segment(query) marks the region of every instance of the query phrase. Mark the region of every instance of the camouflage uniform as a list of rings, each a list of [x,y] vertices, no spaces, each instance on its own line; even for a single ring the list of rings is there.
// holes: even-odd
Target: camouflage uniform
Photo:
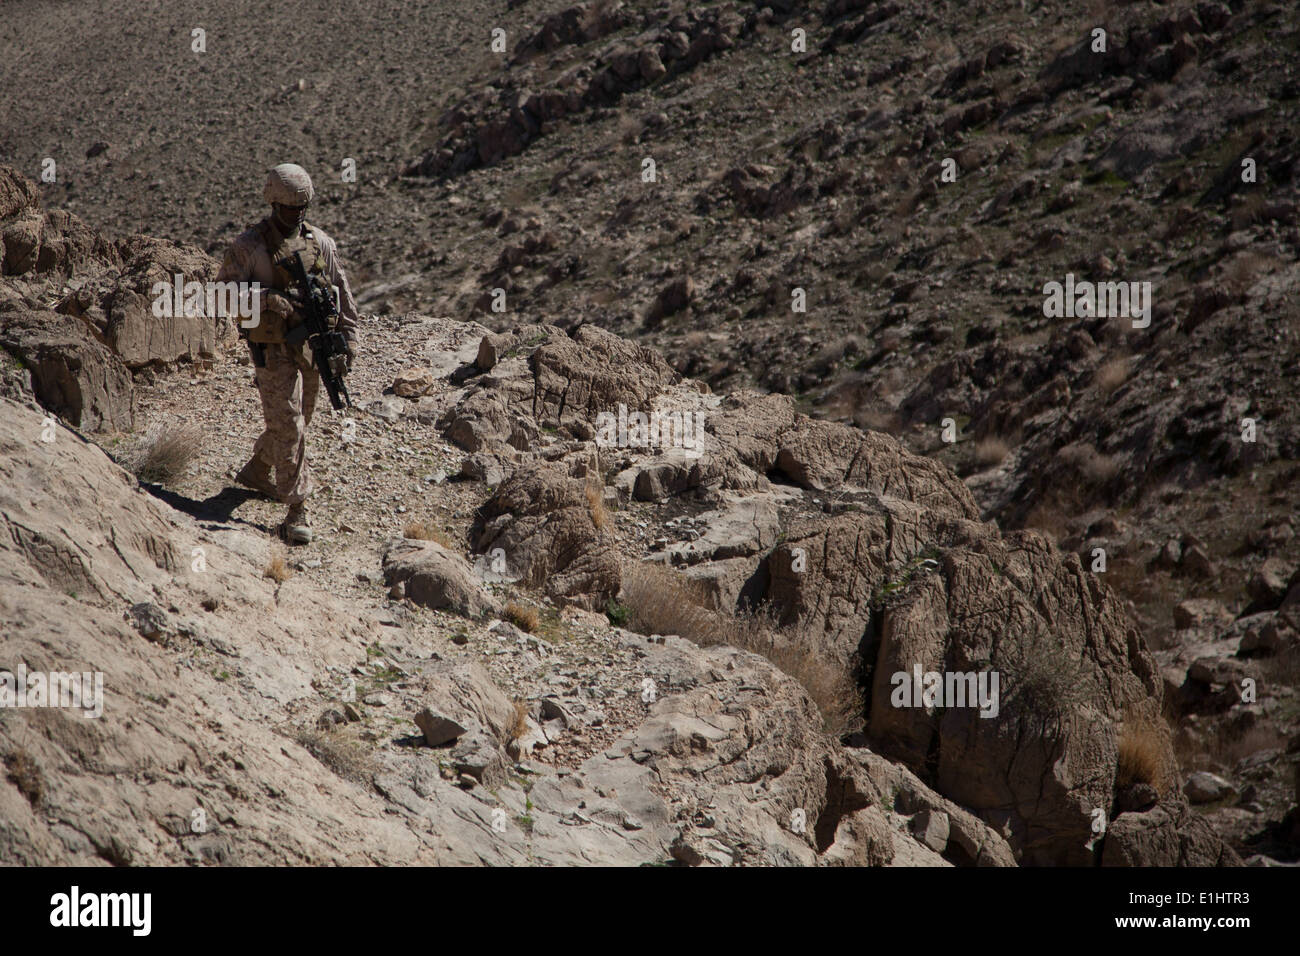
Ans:
[[[311,473],[305,456],[305,432],[313,414],[321,378],[313,364],[309,345],[283,343],[283,332],[296,326],[302,320],[294,313],[289,314],[267,299],[268,293],[293,288],[286,269],[276,263],[299,250],[309,272],[319,272],[339,291],[339,328],[354,342],[357,325],[357,308],[333,240],[319,229],[304,222],[296,234],[282,239],[269,216],[240,234],[228,251],[216,280],[260,283],[260,323],[251,329],[240,328],[252,354],[266,427],[254,445],[252,457],[241,473],[241,481],[256,487],[270,487],[272,470],[275,475],[274,487],[277,497],[292,506],[300,505],[312,491]]]

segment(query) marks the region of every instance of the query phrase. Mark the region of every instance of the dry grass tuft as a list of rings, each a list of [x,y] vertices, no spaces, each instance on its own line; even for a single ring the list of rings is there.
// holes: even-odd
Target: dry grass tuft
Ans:
[[[287,557],[283,549],[275,549],[264,571],[264,576],[281,585],[294,574],[287,561]]]
[[[517,700],[513,703],[513,712],[511,725],[508,729],[508,741],[512,742],[520,739],[527,733],[528,709],[524,702]]]
[[[188,424],[161,423],[151,427],[126,455],[123,463],[142,481],[153,483],[172,483],[184,477],[200,454],[203,446],[203,430],[196,425]]]
[[[1116,776],[1116,787],[1122,789],[1136,783],[1150,784],[1163,796],[1166,780],[1165,754],[1167,736],[1155,721],[1136,719],[1127,721],[1120,727]]]
[[[1094,374],[1094,383],[1103,394],[1109,395],[1121,386],[1128,379],[1130,362],[1129,358],[1125,356],[1111,359],[1102,364]]]
[[[1234,296],[1244,297],[1249,288],[1255,284],[1261,276],[1268,272],[1275,261],[1270,257],[1250,250],[1238,254],[1223,268],[1223,287]],[[1254,198],[1262,202],[1262,196],[1256,194]]]
[[[514,602],[509,602],[504,609],[504,618],[526,632],[533,633],[539,625],[540,616],[537,608],[524,605]]]
[[[982,468],[989,468],[1001,463],[1011,451],[1011,445],[1006,439],[999,436],[988,436],[977,443],[974,454],[976,463]]]
[[[442,529],[438,528],[431,523],[422,519],[416,519],[407,523],[403,530],[403,537],[408,539],[431,540],[451,550],[457,550],[451,539]]]
[[[822,713],[825,732],[838,736],[855,728],[862,716],[862,697],[848,672],[809,650],[809,643],[797,634],[783,633],[770,609],[735,615],[709,610],[702,586],[657,564],[635,563],[623,569],[623,598],[630,611],[629,628],[643,634],[675,634],[701,646],[728,645],[759,654],[802,685]]]
[[[589,482],[584,489],[592,521],[598,532],[607,529],[610,525],[610,518],[604,503],[602,486]]]
[[[365,747],[345,729],[323,731],[304,728],[297,733],[294,740],[306,749],[320,762],[342,778],[358,783],[367,784],[374,769],[370,756]]]
[[[1105,485],[1117,476],[1122,467],[1119,457],[1104,454],[1089,443],[1078,443],[1063,447],[1057,454],[1060,460],[1069,466],[1090,485],[1097,486]]]
[[[627,628],[645,634],[677,635],[703,646],[720,643],[717,636],[724,626],[723,616],[707,608],[707,601],[702,588],[697,582],[674,573],[660,565],[636,561],[625,567],[622,579],[623,600],[630,612]]]

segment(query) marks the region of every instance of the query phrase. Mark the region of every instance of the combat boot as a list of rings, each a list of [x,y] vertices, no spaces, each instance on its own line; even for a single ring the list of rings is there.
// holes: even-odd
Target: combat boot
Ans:
[[[290,504],[286,517],[280,528],[280,536],[291,545],[305,545],[311,543],[312,535],[309,516],[304,502]]]

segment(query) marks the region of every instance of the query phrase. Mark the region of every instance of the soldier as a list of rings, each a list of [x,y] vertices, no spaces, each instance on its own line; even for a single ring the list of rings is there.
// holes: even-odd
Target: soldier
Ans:
[[[292,294],[293,284],[284,263],[298,250],[309,273],[320,273],[337,289],[339,300],[339,327],[347,339],[348,368],[355,357],[357,309],[333,239],[305,221],[306,210],[315,195],[308,172],[294,164],[280,164],[271,171],[263,193],[272,213],[237,237],[227,252],[216,281],[257,282],[261,285],[260,320],[251,328],[239,328],[250,349],[266,427],[256,442],[250,460],[234,478],[241,485],[289,504],[288,513],[278,532],[290,544],[309,544],[312,536],[306,501],[313,488],[305,453],[305,432],[314,410],[321,379],[307,343],[286,344],[285,335],[303,321]]]

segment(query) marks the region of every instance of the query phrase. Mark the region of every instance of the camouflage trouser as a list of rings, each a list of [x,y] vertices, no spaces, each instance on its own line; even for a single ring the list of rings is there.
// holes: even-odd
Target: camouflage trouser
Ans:
[[[309,350],[304,346],[264,345],[265,367],[256,367],[255,374],[263,409],[265,429],[255,443],[249,470],[269,480],[273,468],[277,492],[282,501],[291,504],[302,502],[310,495],[313,486],[305,452],[306,428],[312,419],[320,382],[319,373],[311,363]]]

